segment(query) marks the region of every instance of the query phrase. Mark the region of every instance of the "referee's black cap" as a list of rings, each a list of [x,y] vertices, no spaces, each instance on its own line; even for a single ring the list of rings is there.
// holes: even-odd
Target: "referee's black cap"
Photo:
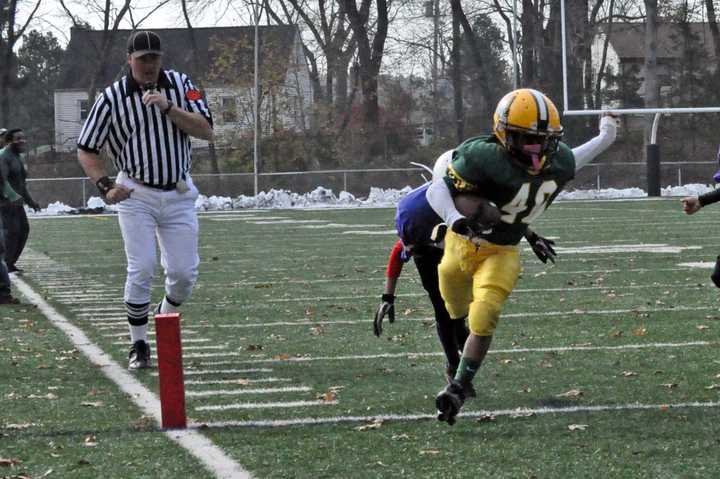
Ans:
[[[128,52],[133,58],[137,58],[147,54],[151,54],[162,55],[162,50],[160,38],[157,34],[151,31],[136,31],[129,36],[127,46]]]

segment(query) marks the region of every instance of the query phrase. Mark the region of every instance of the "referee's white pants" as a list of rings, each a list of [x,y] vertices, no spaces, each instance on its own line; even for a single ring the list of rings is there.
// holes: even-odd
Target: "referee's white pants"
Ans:
[[[118,204],[119,221],[124,243],[127,260],[127,276],[124,295],[125,302],[136,304],[146,304],[151,302],[151,289],[157,262],[157,245],[160,244],[161,262],[165,272],[165,293],[174,302],[182,303],[188,298],[197,279],[199,262],[198,247],[198,220],[194,205],[199,192],[188,177],[188,184],[190,190],[182,194],[176,191],[164,191],[150,188],[123,177],[118,181],[133,190],[130,198]]]

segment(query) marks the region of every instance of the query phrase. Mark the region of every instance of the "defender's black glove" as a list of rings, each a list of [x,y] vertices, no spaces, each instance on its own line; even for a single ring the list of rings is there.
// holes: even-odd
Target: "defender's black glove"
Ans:
[[[554,241],[540,236],[537,233],[533,232],[526,236],[526,239],[531,246],[534,253],[544,264],[549,260],[555,265],[555,258],[557,255],[553,247],[556,243]]]
[[[387,315],[390,323],[395,322],[395,313],[394,304],[395,296],[390,294],[383,294],[381,300],[382,301],[375,314],[373,324],[373,331],[375,336],[380,337],[383,329],[382,325],[384,317]]]
[[[28,206],[36,212],[40,211],[41,209],[40,205],[36,202],[33,200],[30,202],[28,202]]]

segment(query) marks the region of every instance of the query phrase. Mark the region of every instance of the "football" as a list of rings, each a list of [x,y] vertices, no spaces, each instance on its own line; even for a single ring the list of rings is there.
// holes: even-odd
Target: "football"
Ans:
[[[500,221],[502,214],[493,202],[476,194],[466,193],[462,193],[455,196],[454,201],[456,207],[459,212],[466,217],[485,225],[490,225],[495,224]]]

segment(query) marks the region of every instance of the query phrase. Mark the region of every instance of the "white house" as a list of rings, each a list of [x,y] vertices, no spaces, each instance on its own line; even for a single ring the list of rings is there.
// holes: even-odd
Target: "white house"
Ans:
[[[188,73],[193,81],[204,93],[211,107],[215,124],[216,144],[228,144],[239,138],[251,136],[253,127],[254,56],[254,26],[242,27],[194,28],[193,32],[196,48],[192,47],[191,37],[188,29],[155,29],[163,43],[163,63],[165,67]],[[260,121],[264,136],[278,129],[302,131],[310,126],[313,96],[309,72],[297,27],[293,25],[260,26],[260,58],[259,62],[260,96]],[[56,145],[58,150],[74,150],[78,135],[93,102],[88,100],[92,74],[101,67],[98,58],[104,32],[73,28],[67,50],[60,81],[54,94]],[[126,74],[126,42],[131,30],[119,30],[115,34],[107,61],[96,84],[96,92]],[[195,144],[202,146],[207,143],[198,140]]]

